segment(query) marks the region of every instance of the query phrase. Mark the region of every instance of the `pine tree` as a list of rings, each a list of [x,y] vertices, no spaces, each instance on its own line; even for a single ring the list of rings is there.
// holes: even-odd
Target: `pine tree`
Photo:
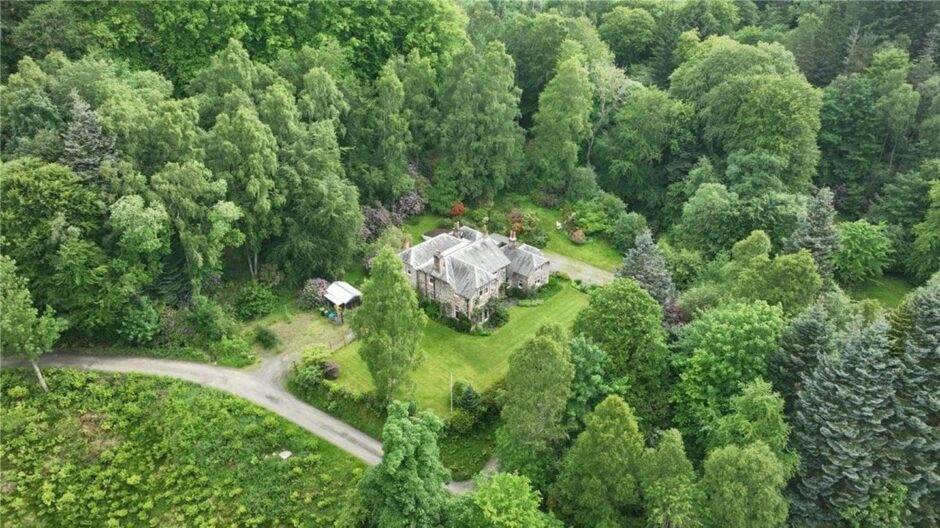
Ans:
[[[801,221],[789,240],[789,245],[792,250],[808,249],[816,262],[819,274],[825,279],[831,278],[833,270],[832,258],[839,247],[839,233],[834,224],[835,210],[833,206],[833,194],[828,188],[824,187],[817,192],[810,205],[807,215]]]
[[[849,508],[864,508],[876,494],[878,486],[891,477],[891,426],[895,419],[894,386],[900,363],[890,355],[887,323],[880,318],[870,326],[849,328],[836,353],[819,355],[817,368],[803,380],[803,388],[799,391],[793,426],[795,446],[801,459],[794,486],[793,516],[796,522],[812,526],[833,526]]]
[[[402,402],[395,402],[388,407],[388,417],[383,428],[383,460],[377,465],[367,470],[359,483],[359,490],[370,526],[395,527],[418,526],[439,526],[445,514],[447,496],[443,484],[449,477],[449,473],[440,461],[440,455],[437,440],[442,424],[435,414],[425,411],[415,416],[409,416],[409,405]]]
[[[580,526],[630,526],[631,512],[640,505],[638,473],[643,453],[643,438],[632,410],[620,396],[613,395],[601,402],[587,419],[587,425],[566,455],[555,489],[560,514],[570,522],[576,521]]]
[[[910,331],[904,341],[903,352],[900,357],[902,369],[897,381],[898,420],[900,425],[895,432],[896,444],[901,460],[897,477],[908,489],[908,505],[915,520],[926,526],[936,526],[940,520],[940,406],[937,399],[940,394],[940,278],[936,278],[912,294],[908,302],[913,320]]]
[[[810,375],[816,366],[818,356],[830,353],[833,330],[825,307],[821,304],[816,304],[792,320],[781,337],[779,347],[769,360],[769,375],[776,389],[783,397],[788,410],[792,410],[803,378]]]
[[[664,307],[676,302],[677,292],[670,272],[666,266],[666,262],[661,250],[653,241],[651,231],[647,229],[636,237],[634,247],[627,252],[623,265],[617,272],[618,277],[635,279],[646,291]]]
[[[70,167],[80,177],[86,180],[92,178],[102,163],[106,161],[115,163],[115,139],[102,129],[97,115],[74,89],[70,94],[72,104],[69,123],[63,137],[63,151],[60,162]]]

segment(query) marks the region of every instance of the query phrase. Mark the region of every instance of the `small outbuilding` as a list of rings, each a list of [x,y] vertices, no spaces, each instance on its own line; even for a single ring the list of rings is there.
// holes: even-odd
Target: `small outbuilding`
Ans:
[[[361,292],[356,288],[344,281],[335,281],[328,286],[324,297],[331,303],[332,307],[338,307],[344,309],[353,308],[360,305],[361,301]]]

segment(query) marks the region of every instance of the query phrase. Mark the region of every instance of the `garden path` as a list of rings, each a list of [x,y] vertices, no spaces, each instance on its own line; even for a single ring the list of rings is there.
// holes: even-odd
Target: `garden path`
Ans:
[[[543,250],[543,255],[551,261],[551,272],[562,272],[568,275],[572,279],[578,279],[587,284],[602,285],[611,282],[614,278],[614,274],[578,260],[574,259],[552,252]]]

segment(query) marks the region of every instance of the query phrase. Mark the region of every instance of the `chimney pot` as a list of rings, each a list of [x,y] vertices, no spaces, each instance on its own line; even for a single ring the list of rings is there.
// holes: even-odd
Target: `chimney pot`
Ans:
[[[443,273],[444,264],[442,256],[440,252],[437,252],[434,256],[434,266],[437,273]]]

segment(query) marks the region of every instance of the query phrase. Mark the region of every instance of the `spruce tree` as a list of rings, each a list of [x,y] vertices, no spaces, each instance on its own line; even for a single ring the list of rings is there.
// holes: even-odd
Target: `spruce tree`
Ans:
[[[677,294],[672,275],[666,266],[666,261],[659,247],[653,242],[651,231],[647,229],[636,237],[634,247],[627,252],[623,265],[617,272],[618,277],[635,279],[646,291],[664,307],[675,303]]]
[[[555,490],[561,516],[569,522],[584,526],[601,526],[606,527],[629,526],[633,511],[640,505],[640,494],[638,477],[644,442],[632,409],[621,397],[613,395],[601,402],[587,419],[587,425],[565,457]]]
[[[115,162],[115,139],[102,129],[97,115],[74,89],[70,94],[72,101],[69,123],[63,137],[63,151],[60,162],[70,167],[81,178],[86,180],[92,178],[104,161]]]
[[[804,377],[810,375],[816,366],[818,355],[830,353],[833,329],[824,306],[818,303],[791,320],[781,337],[779,347],[769,360],[769,375],[776,389],[784,399],[788,411],[792,409]]]
[[[793,517],[796,523],[811,526],[833,526],[849,508],[864,508],[876,494],[879,485],[890,478],[892,473],[891,448],[892,425],[895,421],[895,401],[894,387],[900,363],[890,355],[887,323],[880,318],[866,328],[857,323],[848,329],[835,354],[820,354],[817,368],[803,379],[803,388],[799,391],[793,426],[795,446],[801,459],[794,485]]]
[[[898,404],[898,426],[895,431],[896,448],[900,456],[897,478],[908,488],[908,506],[913,515],[913,520],[927,526],[936,526],[940,520],[940,405],[937,400],[940,393],[940,278],[936,278],[914,292],[908,302],[913,320],[911,328],[904,341],[903,351],[900,357],[902,369],[896,383],[896,396]]]
[[[835,212],[833,204],[833,194],[828,188],[824,187],[817,192],[811,203],[807,214],[800,222],[789,241],[790,249],[797,251],[801,249],[808,249],[816,262],[820,276],[826,279],[832,278],[833,269],[832,258],[838,249],[840,238],[834,222]]]

